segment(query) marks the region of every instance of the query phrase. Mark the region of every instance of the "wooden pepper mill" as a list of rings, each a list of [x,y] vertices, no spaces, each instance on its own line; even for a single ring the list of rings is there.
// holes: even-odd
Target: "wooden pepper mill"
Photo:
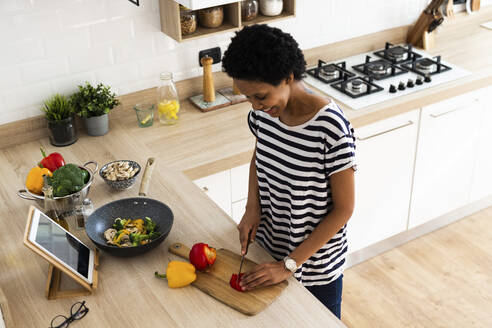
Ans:
[[[206,56],[201,58],[201,63],[203,67],[203,100],[206,102],[214,102],[215,100],[215,91],[212,73],[212,69],[213,59],[210,57]]]
[[[233,94],[236,95],[240,95],[241,93],[237,87],[233,79]]]

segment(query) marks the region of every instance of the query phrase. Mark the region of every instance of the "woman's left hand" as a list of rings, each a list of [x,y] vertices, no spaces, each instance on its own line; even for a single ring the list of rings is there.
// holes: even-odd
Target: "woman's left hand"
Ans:
[[[241,278],[240,285],[245,291],[257,288],[276,284],[281,282],[291,276],[293,274],[285,268],[283,261],[279,261],[277,262],[268,262],[260,264],[256,266],[250,271],[245,273],[243,277]]]

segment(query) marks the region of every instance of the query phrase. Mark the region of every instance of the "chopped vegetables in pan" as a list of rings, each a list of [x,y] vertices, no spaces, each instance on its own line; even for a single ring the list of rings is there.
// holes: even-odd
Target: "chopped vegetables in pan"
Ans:
[[[104,232],[104,236],[108,244],[114,245],[120,247],[128,247],[144,245],[160,236],[161,233],[157,230],[156,224],[149,217],[145,217],[145,220],[141,219],[126,219],[116,218],[112,227],[108,229]]]

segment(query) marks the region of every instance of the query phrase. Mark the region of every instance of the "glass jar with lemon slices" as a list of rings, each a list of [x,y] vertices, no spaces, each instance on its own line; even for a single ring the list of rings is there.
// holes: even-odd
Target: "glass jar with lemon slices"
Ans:
[[[157,105],[159,121],[164,124],[169,125],[175,124],[178,121],[179,117],[180,104],[176,88],[173,79],[172,73],[168,72],[164,72],[160,74],[160,85],[157,90]]]

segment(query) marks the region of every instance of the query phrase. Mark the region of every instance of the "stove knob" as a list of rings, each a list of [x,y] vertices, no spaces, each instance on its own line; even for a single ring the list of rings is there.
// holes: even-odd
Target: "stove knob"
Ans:
[[[422,85],[423,83],[423,81],[421,77],[418,77],[416,80],[416,84],[418,85]]]
[[[398,90],[401,90],[402,91],[406,89],[404,82],[400,82],[398,86]]]
[[[424,79],[425,82],[431,82],[432,80],[431,81],[431,76],[430,75],[426,75]]]
[[[397,91],[396,87],[394,86],[396,85],[391,84],[389,90],[390,93],[396,93]]]
[[[413,88],[414,86],[414,81],[411,79],[409,79],[407,83],[407,87],[409,88]]]

